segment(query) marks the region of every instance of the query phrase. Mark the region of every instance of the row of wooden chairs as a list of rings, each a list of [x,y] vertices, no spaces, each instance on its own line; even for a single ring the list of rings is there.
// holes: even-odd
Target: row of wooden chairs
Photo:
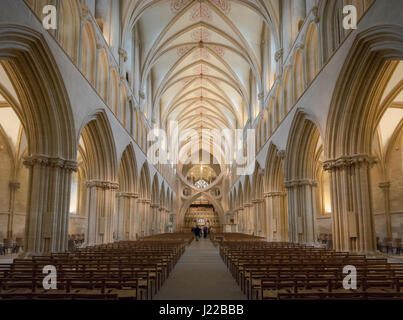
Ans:
[[[224,234],[224,238],[220,242],[220,254],[224,262],[246,295],[248,299],[378,299],[403,299],[403,264],[395,263],[389,263],[383,258],[369,258],[364,255],[353,254],[348,252],[338,252],[321,247],[306,246],[301,244],[258,241],[253,237],[245,235],[231,235],[227,238]],[[347,266],[354,266],[357,274],[356,283],[356,289],[345,289],[344,280],[347,275],[343,269]]]
[[[23,239],[21,238],[16,238],[15,240],[10,238],[5,238],[4,240],[3,238],[3,243],[0,243],[0,255],[4,255],[9,254],[19,253],[20,250],[23,246]]]
[[[385,238],[381,241],[379,237],[377,237],[377,249],[382,252],[386,253],[390,253],[400,255],[400,254],[403,250],[403,244],[401,240],[401,238]]]
[[[186,246],[193,238],[191,234],[170,234],[144,238],[137,241],[127,241],[98,245],[64,253],[56,253],[45,256],[35,256],[29,259],[15,259],[12,263],[0,264],[0,299],[21,299],[25,296],[28,299],[117,299],[144,300],[152,299],[154,294],[157,293],[184,251]],[[56,277],[56,289],[45,289],[43,281],[48,274],[42,272],[46,266],[53,266],[57,272]]]

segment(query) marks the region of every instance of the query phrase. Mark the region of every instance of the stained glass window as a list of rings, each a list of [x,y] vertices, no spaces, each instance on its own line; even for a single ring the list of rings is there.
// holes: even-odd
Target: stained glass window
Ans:
[[[205,180],[201,179],[202,180],[198,180],[195,184],[195,187],[199,189],[203,189],[207,187],[208,185],[208,184]]]

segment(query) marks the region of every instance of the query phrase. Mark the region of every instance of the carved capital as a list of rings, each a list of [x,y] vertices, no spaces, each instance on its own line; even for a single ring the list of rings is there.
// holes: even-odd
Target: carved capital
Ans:
[[[254,204],[258,204],[264,202],[264,199],[254,199],[256,200],[252,200],[253,205]]]
[[[36,154],[32,154],[34,155],[29,156],[24,159],[23,164],[27,167],[41,166],[46,167],[51,167],[63,169],[71,171],[77,171],[78,165],[76,161],[70,160],[66,160],[62,158],[54,157],[50,157],[46,155]]]
[[[284,160],[286,155],[286,151],[284,150],[279,150],[277,153],[278,157],[282,160]]]
[[[323,169],[326,171],[330,171],[338,169],[343,169],[349,167],[365,165],[372,167],[377,161],[375,157],[365,154],[358,154],[356,155],[346,156],[342,156],[336,159],[324,161],[323,165]]]
[[[384,190],[386,190],[390,189],[390,182],[383,182],[379,183],[378,187],[379,185],[379,189],[380,188]]]
[[[140,196],[136,193],[122,192],[119,192],[117,195],[117,197],[129,198],[133,198],[136,199]]]
[[[275,192],[268,192],[264,194],[265,199],[266,198],[273,197],[282,197],[286,195],[286,192],[277,191]]]
[[[293,180],[285,181],[284,183],[284,187],[288,189],[296,187],[305,186],[309,185],[310,186],[316,187],[318,184],[316,180],[306,179],[301,179],[297,180]]]
[[[94,180],[90,180],[85,183],[87,187],[91,188],[94,187],[106,190],[116,190],[119,188],[119,184],[115,182],[108,181]]]

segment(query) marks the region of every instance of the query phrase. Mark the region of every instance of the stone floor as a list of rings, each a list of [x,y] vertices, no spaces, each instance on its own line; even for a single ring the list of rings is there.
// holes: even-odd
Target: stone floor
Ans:
[[[193,241],[191,245],[186,248],[186,250],[157,295],[155,296],[155,300],[245,300],[246,298],[241,291],[235,280],[227,269],[220,256],[218,250],[209,239],[201,239],[199,242]]]

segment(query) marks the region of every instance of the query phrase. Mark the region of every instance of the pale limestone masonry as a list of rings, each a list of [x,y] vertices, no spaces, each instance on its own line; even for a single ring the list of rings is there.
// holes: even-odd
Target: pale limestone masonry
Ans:
[[[0,244],[6,239],[23,240],[24,256],[67,251],[69,236],[84,235],[86,245],[106,243],[184,229],[186,212],[197,201],[209,203],[219,221],[216,229],[259,235],[270,241],[290,241],[315,244],[325,234],[336,250],[375,254],[377,238],[403,238],[403,28],[401,0],[336,0],[206,1],[198,2],[170,0],[149,3],[145,0],[110,1],[92,0],[1,0],[0,5]],[[355,30],[344,30],[342,8],[346,3],[357,6],[359,22]],[[42,9],[45,4],[55,4],[58,14],[56,30],[44,30]],[[174,162],[176,155],[207,156],[213,164]],[[252,141],[235,141],[235,130],[240,130],[245,139],[250,128],[254,130],[255,153],[247,154]],[[207,129],[230,129],[231,141],[217,142]],[[252,170],[238,175],[239,161],[248,155]],[[162,147],[156,153],[150,137],[160,140]],[[190,180],[186,176],[197,166],[199,173]],[[171,121],[178,121],[178,130],[169,126]],[[167,143],[177,135],[177,145]]]

